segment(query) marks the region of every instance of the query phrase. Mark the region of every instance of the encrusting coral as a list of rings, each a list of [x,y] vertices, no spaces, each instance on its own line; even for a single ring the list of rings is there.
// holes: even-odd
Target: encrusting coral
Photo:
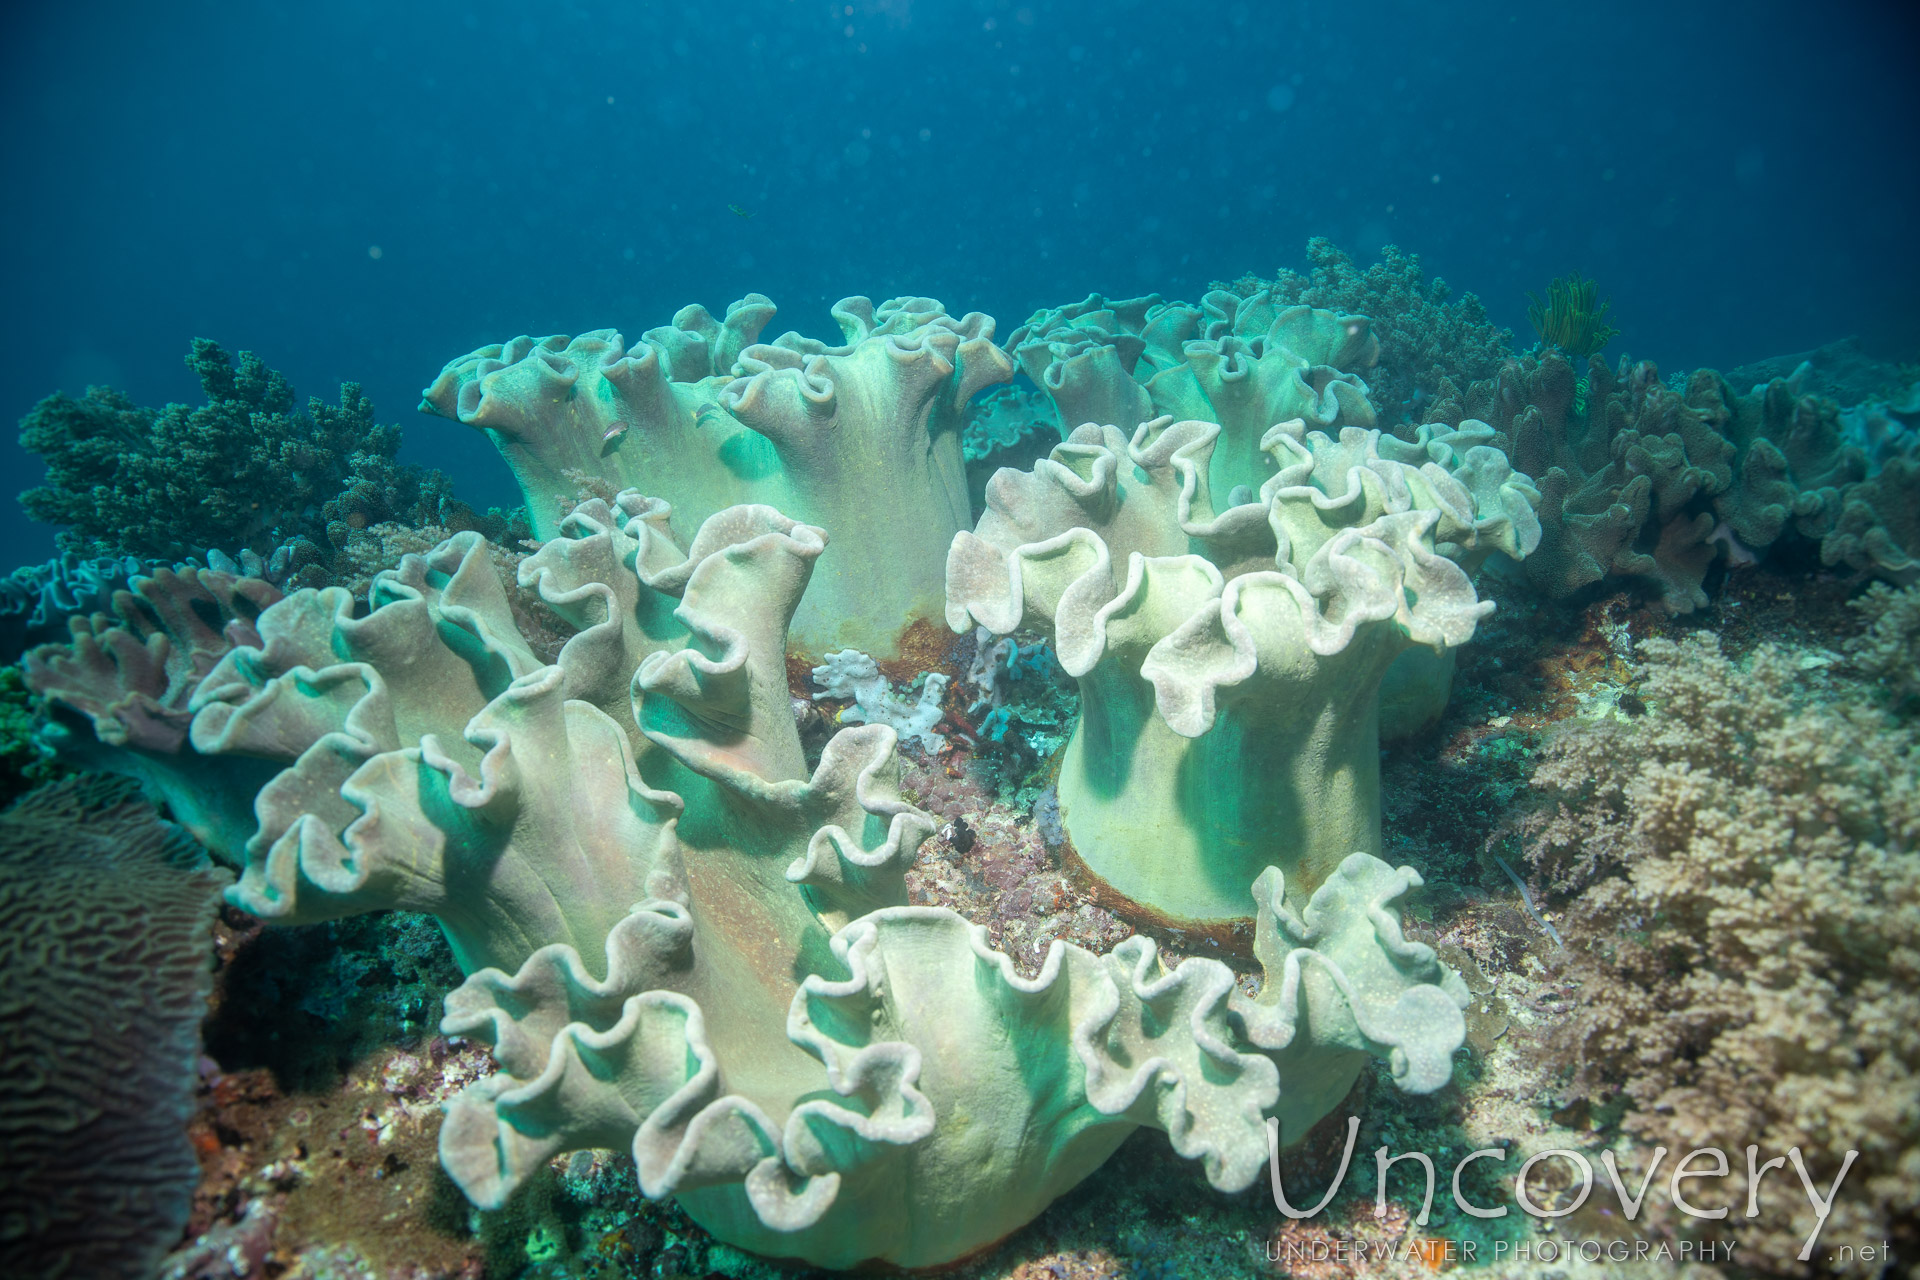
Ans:
[[[0,1268],[6,1275],[150,1278],[186,1223],[199,1166],[185,1130],[198,1073],[199,1031],[212,978],[211,924],[225,877],[181,831],[162,820],[121,780],[88,776],[32,791],[0,816],[0,1025],[0,1146]]]
[[[1381,683],[1395,660],[1422,646],[1403,678],[1397,715],[1423,720],[1446,702],[1447,653],[1467,641],[1492,603],[1478,602],[1469,575],[1494,550],[1521,559],[1539,542],[1531,483],[1511,469],[1485,424],[1421,428],[1417,442],[1350,427],[1331,437],[1296,419],[1266,430],[1261,446],[1272,462],[1258,501],[1215,508],[1211,454],[1226,432],[1214,423],[1159,418],[1128,434],[1112,426],[1083,426],[1029,473],[1001,470],[987,488],[988,511],[975,531],[957,536],[948,560],[948,624],[958,632],[980,625],[999,635],[1027,626],[1045,632],[1082,691],[1082,715],[1060,764],[1058,804],[1074,849],[1090,871],[1139,909],[1187,923],[1245,917],[1243,885],[1270,863],[1281,865],[1297,892],[1313,892],[1351,852],[1380,850],[1379,748]]]
[[[1224,964],[1196,958],[1167,971],[1150,940],[1134,937],[1105,956],[1057,943],[1030,978],[951,910],[906,905],[904,870],[933,821],[898,795],[894,731],[881,724],[842,729],[808,773],[786,681],[786,630],[827,538],[766,506],[733,506],[708,517],[685,550],[671,539],[668,505],[629,492],[581,504],[519,572],[576,631],[549,665],[522,638],[480,538],[466,533],[376,579],[366,614],[340,588],[297,592],[261,610],[193,689],[185,750],[208,762],[251,760],[281,770],[259,789],[251,835],[209,826],[214,847],[245,864],[231,901],[269,919],[295,923],[396,906],[438,916],[469,979],[448,1000],[444,1030],[490,1043],[501,1069],[454,1102],[441,1132],[442,1162],[475,1203],[496,1207],[555,1154],[584,1147],[630,1146],[646,1194],[670,1196],[722,1240],[823,1265],[938,1265],[1009,1233],[1103,1161],[1135,1126],[1157,1126],[1222,1189],[1245,1188],[1265,1170],[1268,1115],[1291,1142],[1344,1097],[1369,1052],[1415,1092],[1444,1085],[1464,1032],[1460,980],[1400,931],[1393,905],[1420,878],[1351,850],[1308,895],[1271,869],[1252,884],[1266,985],[1248,996]],[[114,733],[119,710],[62,688],[60,655],[39,651],[39,684],[74,724]],[[124,647],[84,633],[105,654]]]
[[[1583,1089],[1620,1090],[1631,1105],[1621,1124],[1631,1133],[1679,1152],[1708,1147],[1800,1156],[1824,1193],[1856,1150],[1824,1230],[1824,1242],[1895,1241],[1896,1258],[1920,1238],[1914,1191],[1920,1165],[1920,763],[1912,730],[1891,720],[1857,684],[1819,674],[1831,657],[1766,646],[1737,662],[1704,633],[1642,643],[1636,691],[1646,713],[1580,724],[1551,739],[1534,780],[1552,803],[1527,824],[1528,854],[1557,890],[1574,895],[1561,916],[1582,997],[1557,1034]],[[1815,1223],[1790,1172],[1763,1191],[1759,1218],[1733,1218],[1745,1266],[1778,1273],[1807,1273],[1800,1256]],[[1871,1276],[1883,1265],[1846,1254],[1836,1270]],[[1728,1199],[1745,1200],[1747,1171],[1735,1157]],[[1712,1233],[1719,1225],[1693,1220],[1685,1229]]]
[[[845,341],[835,346],[790,332],[766,344],[756,340],[775,307],[756,293],[733,304],[719,321],[698,305],[683,309],[669,326],[648,330],[631,349],[615,330],[599,330],[574,337],[516,338],[451,361],[424,393],[422,409],[485,430],[515,472],[539,536],[549,537],[579,494],[581,475],[658,494],[692,523],[738,503],[765,503],[832,530],[845,547],[886,548],[884,564],[834,550],[823,558],[793,627],[796,644],[816,657],[846,645],[890,658],[900,632],[916,619],[939,618],[941,567],[948,540],[971,521],[962,444],[962,409],[979,389],[1011,377],[1010,360],[993,342],[994,321],[975,312],[955,319],[931,298],[844,299],[832,309]]]

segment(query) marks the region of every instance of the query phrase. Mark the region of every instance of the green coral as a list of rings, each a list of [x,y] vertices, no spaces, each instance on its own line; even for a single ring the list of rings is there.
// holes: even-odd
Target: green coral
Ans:
[[[68,775],[72,771],[55,761],[52,752],[37,738],[38,710],[19,666],[0,667],[0,807],[39,785]]]
[[[1379,343],[1378,362],[1365,372],[1367,393],[1383,423],[1430,421],[1421,415],[1446,379],[1462,384],[1491,376],[1512,353],[1512,331],[1493,325],[1480,299],[1471,292],[1454,299],[1450,285],[1438,277],[1426,278],[1419,256],[1387,244],[1380,249],[1380,260],[1361,270],[1352,257],[1324,237],[1313,237],[1305,248],[1312,267],[1304,275],[1283,267],[1270,282],[1251,276],[1213,286],[1245,297],[1266,291],[1288,303],[1366,316]]]
[[[836,345],[789,332],[769,342],[756,341],[776,310],[766,297],[754,293],[730,306],[721,320],[693,305],[631,345],[613,329],[493,344],[449,362],[423,394],[422,409],[485,431],[517,476],[536,532],[550,537],[588,482],[614,491],[633,486],[670,504],[683,530],[736,503],[767,503],[833,533],[794,628],[795,642],[811,656],[849,647],[883,658],[895,656],[899,633],[916,619],[938,619],[941,564],[946,544],[971,518],[962,441],[962,409],[979,389],[1011,377],[1009,358],[993,343],[994,321],[976,312],[955,318],[929,298],[843,299],[832,308],[844,340]]]
[[[1217,507],[1211,480],[1220,425],[1159,418],[1128,436],[1114,427],[1083,426],[1029,473],[1002,470],[988,486],[988,511],[975,531],[957,536],[948,560],[948,624],[955,630],[1036,628],[1049,636],[1065,669],[1081,683],[1082,712],[1059,769],[1059,808],[1078,857],[1114,891],[1156,918],[1208,922],[1245,917],[1244,885],[1270,863],[1284,867],[1296,889],[1311,892],[1354,850],[1379,851],[1379,719],[1383,681],[1403,662],[1395,712],[1424,722],[1446,698],[1450,650],[1466,642],[1492,605],[1477,600],[1469,576],[1494,550],[1524,558],[1538,542],[1531,484],[1488,444],[1490,428],[1422,428],[1417,442],[1348,427],[1336,439],[1296,421],[1271,428],[1261,440],[1271,474],[1256,501]]]
[[[841,729],[809,765],[787,684],[787,626],[826,543],[823,532],[756,505],[718,511],[683,549],[672,539],[666,504],[629,492],[581,504],[517,574],[576,631],[549,664],[528,645],[482,540],[466,533],[376,579],[366,613],[341,588],[298,592],[265,606],[185,689],[192,722],[160,734],[203,764],[153,775],[229,795],[181,799],[232,814],[248,800],[256,829],[205,824],[209,839],[245,869],[228,900],[268,919],[299,924],[394,908],[436,916],[468,980],[447,998],[443,1031],[488,1043],[501,1069],[452,1102],[439,1137],[443,1165],[476,1205],[500,1207],[568,1150],[629,1147],[643,1192],[673,1198],[723,1241],[821,1265],[935,1266],[967,1255],[1016,1229],[1100,1164],[1135,1127],[1157,1127],[1223,1191],[1249,1187],[1265,1170],[1269,1116],[1291,1143],[1345,1096],[1369,1055],[1416,1093],[1444,1086],[1464,1030],[1460,980],[1400,930],[1398,904],[1420,877],[1354,852],[1293,893],[1272,868],[1250,885],[1265,986],[1250,994],[1223,963],[1195,958],[1169,970],[1151,939],[1133,938],[1106,955],[1057,944],[1030,977],[955,912],[906,904],[905,868],[934,821],[900,796],[895,732],[877,723]],[[66,704],[71,732],[129,736],[126,704],[98,700],[86,661],[41,655],[49,698]],[[157,580],[149,593],[237,591],[204,573]],[[117,653],[127,642],[94,632],[83,639]]]
[[[343,384],[338,405],[312,399],[301,413],[287,380],[250,352],[241,351],[237,365],[216,342],[196,338],[186,362],[201,383],[206,404],[141,408],[113,388],[91,387],[79,400],[59,392],[42,400],[21,422],[20,441],[47,461],[48,481],[21,494],[21,503],[34,520],[68,526],[57,538],[64,550],[175,561],[211,550],[268,555],[285,541],[303,537],[321,546],[344,541],[348,532],[379,520],[438,521],[451,495],[445,476],[395,463],[400,429],[376,424],[371,403],[354,383]]]

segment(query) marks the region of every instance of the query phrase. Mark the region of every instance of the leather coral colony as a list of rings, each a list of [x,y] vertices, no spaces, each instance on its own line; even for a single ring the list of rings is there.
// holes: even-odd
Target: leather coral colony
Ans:
[[[1135,906],[1185,924],[1246,916],[1243,885],[1271,862],[1283,866],[1296,890],[1312,892],[1354,853],[1380,851],[1379,747],[1381,687],[1392,670],[1413,690],[1396,704],[1418,717],[1446,698],[1447,656],[1494,606],[1477,600],[1469,573],[1495,550],[1520,559],[1539,543],[1534,490],[1487,441],[1494,433],[1483,424],[1421,428],[1413,443],[1352,427],[1333,438],[1294,419],[1264,433],[1272,470],[1255,501],[1215,508],[1209,478],[1219,425],[1157,418],[1132,432],[1086,424],[1029,473],[1002,470],[987,487],[988,510],[975,532],[957,535],[948,560],[948,620],[955,629],[1045,629],[1082,693],[1082,715],[1063,757],[1058,784],[1061,819],[1085,866]]]
[[[454,1102],[442,1131],[442,1162],[476,1204],[499,1205],[558,1152],[627,1146],[646,1194],[673,1197],[721,1240],[822,1265],[939,1265],[1005,1236],[1098,1166],[1135,1127],[1157,1127],[1221,1189],[1246,1188],[1264,1169],[1270,1119],[1290,1142],[1339,1103],[1370,1053],[1409,1091],[1438,1089],[1464,1033],[1460,980],[1400,930],[1395,902],[1420,879],[1372,856],[1365,777],[1336,769],[1372,734],[1371,679],[1406,644],[1460,644],[1481,612],[1465,574],[1491,549],[1528,549],[1531,490],[1472,429],[1395,443],[1368,431],[1265,430],[1261,497],[1215,514],[1207,494],[1211,423],[1082,429],[1032,476],[1003,472],[977,535],[900,495],[945,496],[952,409],[1008,366],[983,317],[954,322],[930,303],[842,304],[849,344],[751,344],[764,311],[749,299],[720,323],[694,314],[616,358],[617,335],[517,344],[452,365],[432,394],[500,439],[535,499],[574,470],[623,479],[622,438],[693,514],[683,543],[672,505],[629,489],[537,515],[551,538],[517,573],[570,633],[554,654],[509,596],[483,540],[466,532],[376,578],[364,608],[340,587],[279,594],[203,573],[148,580],[117,626],[97,617],[69,649],[36,653],[29,680],[56,705],[68,749],[100,763],[120,758],[171,796],[202,840],[243,869],[230,900],[268,919],[298,923],[397,906],[438,916],[469,979],[448,998],[444,1029],[490,1043],[501,1069]],[[1265,984],[1249,996],[1222,963],[1192,958],[1169,970],[1145,937],[1101,955],[1057,941],[1030,977],[952,910],[908,904],[903,873],[933,821],[899,794],[895,731],[881,724],[842,728],[809,768],[787,688],[787,653],[810,596],[825,585],[819,628],[847,616],[889,638],[922,607],[919,585],[885,598],[874,582],[915,576],[908,523],[945,529],[957,574],[947,608],[1005,628],[1043,616],[1087,693],[1076,768],[1105,753],[1098,787],[1135,786],[1157,842],[1181,764],[1162,750],[1221,720],[1289,765],[1298,823],[1319,812],[1331,834],[1299,858],[1191,859],[1207,898],[1198,914],[1253,915]],[[840,526],[727,499],[758,484]],[[1083,834],[1106,797],[1066,807],[1083,855],[1108,846]],[[872,489],[871,457],[915,460],[890,491]],[[1292,688],[1302,706],[1263,722],[1274,688]],[[836,551],[848,576],[820,580]]]
[[[899,631],[914,619],[938,620],[945,545],[970,521],[960,410],[978,390],[1011,377],[1011,361],[993,342],[994,322],[977,312],[955,319],[931,298],[845,299],[832,309],[846,341],[836,346],[790,332],[766,344],[756,340],[776,309],[756,293],[730,306],[720,322],[698,305],[682,309],[672,325],[649,330],[630,348],[619,333],[603,329],[575,337],[517,338],[451,361],[425,393],[422,409],[486,430],[516,474],[538,533],[548,537],[587,482],[663,495],[692,523],[739,502],[763,502],[831,530],[839,543],[816,567],[816,585],[794,620],[795,643],[815,657],[845,645],[890,657]],[[887,572],[874,572],[867,550],[884,553]]]

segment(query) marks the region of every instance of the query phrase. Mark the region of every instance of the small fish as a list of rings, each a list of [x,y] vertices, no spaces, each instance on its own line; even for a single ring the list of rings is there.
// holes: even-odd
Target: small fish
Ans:
[[[744,219],[750,219],[755,215],[744,209],[739,205],[730,203],[728,207],[731,212]]]
[[[605,457],[618,447],[629,429],[627,423],[617,422],[605,430],[602,439],[601,457]]]

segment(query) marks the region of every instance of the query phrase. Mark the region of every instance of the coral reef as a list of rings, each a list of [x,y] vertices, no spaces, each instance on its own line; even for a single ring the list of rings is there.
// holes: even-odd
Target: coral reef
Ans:
[[[0,1018],[0,1095],[6,1099],[0,1130],[7,1156],[0,1163],[0,1269],[13,1276],[149,1277],[185,1225],[198,1167],[187,1134],[213,952],[208,932],[224,877],[210,869],[191,841],[133,796],[125,781],[97,777],[68,780],[29,794],[0,816],[0,975],[6,995]]]
[[[1311,267],[1306,275],[1282,268],[1270,283],[1253,276],[1212,286],[1246,297],[1265,292],[1285,303],[1366,316],[1379,343],[1378,362],[1365,372],[1367,392],[1382,424],[1429,421],[1423,415],[1445,379],[1461,385],[1492,377],[1512,352],[1512,331],[1493,325],[1478,297],[1470,292],[1451,302],[1452,289],[1441,278],[1426,279],[1418,254],[1405,254],[1395,245],[1382,246],[1379,261],[1361,270],[1350,256],[1324,237],[1313,237],[1305,248]]]
[[[562,1151],[628,1145],[647,1194],[673,1197],[722,1240],[823,1265],[943,1263],[1000,1238],[1090,1172],[1137,1126],[1158,1127],[1221,1188],[1247,1187],[1265,1167],[1267,1114],[1291,1142],[1344,1096],[1369,1053],[1383,1058],[1402,1087],[1428,1092],[1449,1080],[1466,992],[1428,948],[1403,938],[1392,907],[1420,878],[1358,853],[1326,869],[1310,895],[1270,868],[1253,884],[1265,985],[1248,995],[1222,963],[1191,959],[1170,972],[1144,937],[1102,956],[1060,943],[1028,978],[952,910],[905,905],[904,869],[933,822],[898,795],[894,731],[881,724],[842,729],[807,772],[786,683],[786,631],[825,536],[764,506],[731,507],[707,519],[686,551],[671,541],[668,505],[630,492],[582,504],[519,573],[576,631],[549,666],[522,639],[480,538],[469,532],[377,579],[364,616],[341,588],[298,592],[263,609],[193,690],[186,750],[202,761],[254,760],[282,770],[257,792],[258,831],[207,830],[246,865],[231,902],[288,924],[394,907],[437,916],[468,979],[448,1000],[444,1031],[489,1043],[501,1069],[454,1100],[439,1138],[444,1165],[474,1201],[496,1207]],[[51,696],[81,703],[57,687],[62,655],[35,654]]]
[[[1643,581],[1670,612],[1683,613],[1706,604],[1706,574],[1723,551],[1737,563],[1791,533],[1818,544],[1821,561],[1905,582],[1920,572],[1919,459],[1896,456],[1871,476],[1864,452],[1847,441],[1834,403],[1801,391],[1805,370],[1739,394],[1713,370],[1697,370],[1677,391],[1649,361],[1612,367],[1592,357],[1581,374],[1567,357],[1551,351],[1509,361],[1492,380],[1443,388],[1433,413],[1441,422],[1487,421],[1500,432],[1496,441],[1541,487],[1542,550],[1527,565],[1528,580],[1551,596],[1565,596],[1610,575]]]
[[[836,346],[790,332],[766,344],[755,340],[775,309],[757,293],[733,304],[719,322],[698,305],[682,309],[671,326],[648,330],[630,351],[620,333],[603,329],[574,337],[516,338],[451,361],[423,394],[422,409],[485,430],[519,479],[536,532],[548,537],[579,495],[581,475],[659,495],[694,524],[735,503],[765,503],[831,532],[849,548],[887,548],[884,566],[864,560],[862,551],[827,551],[793,626],[797,646],[816,657],[845,646],[892,658],[899,633],[916,619],[938,619],[941,566],[948,540],[971,521],[962,444],[961,408],[983,387],[1009,379],[1012,365],[993,341],[994,321],[975,312],[956,319],[930,298],[844,299],[832,309],[845,341]]]
[[[39,720],[32,695],[26,686],[22,670],[16,666],[0,667],[0,805],[9,804],[20,795],[43,783],[57,780],[69,771],[52,760],[52,752],[38,739]]]
[[[27,653],[23,666],[27,689],[46,699],[50,722],[40,736],[68,765],[128,774],[166,802],[171,817],[214,851],[234,850],[255,827],[251,794],[277,771],[277,766],[253,760],[210,761],[191,749],[187,739],[198,685],[236,644],[260,644],[252,622],[282,594],[268,583],[216,571],[160,569],[113,596],[113,612],[73,619],[71,644],[44,646]]]
[[[1428,716],[1446,701],[1445,652],[1465,643],[1492,604],[1477,601],[1469,575],[1493,550],[1524,558],[1539,540],[1532,487],[1488,441],[1488,427],[1423,428],[1416,443],[1349,427],[1335,439],[1296,420],[1267,430],[1261,445],[1272,460],[1259,500],[1215,512],[1210,478],[1220,425],[1159,418],[1132,433],[1087,424],[1029,473],[1001,471],[988,486],[988,511],[976,531],[956,536],[948,564],[948,624],[956,630],[1036,628],[1046,633],[1083,694],[1082,714],[1059,770],[1059,807],[1075,851],[1095,876],[1149,916],[1189,923],[1245,917],[1241,886],[1270,862],[1283,868],[1297,892],[1312,893],[1352,851],[1379,851],[1379,699],[1387,668],[1415,646],[1425,647],[1425,669],[1408,674],[1402,714]]]
[[[1848,603],[1861,615],[1866,629],[1846,647],[1854,666],[1870,679],[1879,682],[1892,709],[1903,712],[1920,709],[1920,585],[1913,585],[1897,590],[1876,581],[1866,592]]]
[[[1529,320],[1544,343],[1563,352],[1572,359],[1588,358],[1601,350],[1621,331],[1609,325],[1610,303],[1599,303],[1596,282],[1582,279],[1576,271],[1569,277],[1557,278],[1551,282],[1545,303],[1529,292]]]
[[[251,352],[241,351],[237,365],[215,342],[196,338],[186,361],[207,396],[205,406],[170,405],[161,410],[139,407],[112,388],[92,387],[78,400],[59,392],[41,401],[21,422],[20,443],[47,460],[47,482],[20,495],[23,508],[37,521],[70,526],[58,536],[63,549],[87,556],[132,556],[172,562],[213,549],[269,556],[284,543],[300,539],[317,548],[344,543],[349,531],[382,520],[443,522],[442,509],[461,509],[440,473],[395,464],[400,429],[376,425],[371,404],[354,383],[343,384],[337,406],[311,399],[304,414],[296,410],[290,384]]]
[[[38,565],[20,567],[0,580],[0,663],[15,663],[27,647],[66,639],[68,618],[107,611],[114,591],[126,587],[132,578],[154,567],[130,556],[85,559],[71,551]]]
[[[1359,372],[1372,368],[1379,350],[1368,318],[1288,303],[1275,286],[1244,295],[1221,290],[1208,292],[1197,306],[1150,297],[1110,302],[1095,293],[1079,303],[1040,312],[1009,336],[1008,347],[1033,382],[1053,400],[1063,440],[1082,424],[1111,424],[1129,436],[1140,425],[1159,416],[1214,422],[1221,427],[1209,478],[1211,491],[1228,506],[1250,501],[1274,469],[1262,441],[1275,424],[1298,418],[1312,428],[1372,427],[1375,415]]]
[[[1846,1151],[1860,1153],[1824,1231],[1827,1241],[1896,1240],[1900,1255],[1920,1242],[1913,1189],[1920,1148],[1920,765],[1911,729],[1891,723],[1859,687],[1824,675],[1831,656],[1763,645],[1742,663],[1725,656],[1713,634],[1643,641],[1635,693],[1644,712],[1579,723],[1552,738],[1533,780],[1551,803],[1527,824],[1529,856],[1559,892],[1573,895],[1563,911],[1582,999],[1563,1024],[1559,1042],[1585,1088],[1620,1091],[1630,1106],[1621,1123],[1628,1132],[1680,1152],[1703,1146],[1801,1152],[1823,1189],[1840,1171]],[[1763,1199],[1767,1214],[1737,1226],[1744,1264],[1787,1275],[1807,1272],[1798,1257],[1814,1223],[1802,1196],[1775,1187]],[[1736,1159],[1730,1197],[1744,1199],[1747,1176]],[[1697,1219],[1685,1226],[1706,1233],[1720,1228]]]

